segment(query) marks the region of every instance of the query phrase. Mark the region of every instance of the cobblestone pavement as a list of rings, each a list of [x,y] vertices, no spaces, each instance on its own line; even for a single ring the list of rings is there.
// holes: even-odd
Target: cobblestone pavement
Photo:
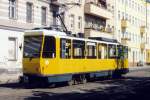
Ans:
[[[72,86],[60,86],[53,88],[40,88],[30,89],[26,89],[21,85],[16,83],[10,84],[1,84],[0,87],[0,100],[73,100],[99,100],[130,100],[128,99],[137,100],[149,100],[150,94],[150,69],[146,68],[148,69],[137,71],[133,71],[124,76],[124,78],[120,79],[116,79],[102,80],[104,79],[96,80],[96,81],[85,84],[83,84]]]

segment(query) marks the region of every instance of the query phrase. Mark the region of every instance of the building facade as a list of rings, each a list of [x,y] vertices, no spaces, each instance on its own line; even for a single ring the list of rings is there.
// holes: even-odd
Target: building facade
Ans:
[[[85,31],[84,32],[86,37],[101,37],[113,39],[114,37],[114,24],[113,17],[114,19],[113,12],[113,0],[85,0],[84,9],[85,26],[84,29]]]
[[[148,46],[146,50],[146,63],[149,64],[150,64],[150,16],[149,18],[150,14],[150,1],[146,3],[146,9],[147,7],[146,12],[147,18],[146,16],[147,20],[146,18],[147,22],[147,25],[146,23],[147,28],[148,32],[147,30],[147,41],[148,45],[146,46]]]
[[[148,15],[150,11],[149,8],[149,3],[144,0],[116,0],[115,5],[114,3],[115,9],[115,13],[114,11],[115,19],[115,33],[118,41],[125,45],[127,45],[129,48],[128,55],[129,53],[129,58],[130,66],[137,66],[137,65],[139,62],[148,63],[148,58],[149,60],[148,54],[149,56],[148,52],[150,48],[149,25],[149,15]]]
[[[83,33],[84,33],[84,0],[51,0],[51,4],[52,2],[53,6],[57,6],[57,8],[55,7],[53,7],[53,11],[54,9],[53,13],[57,13],[60,14],[65,25],[69,32],[70,30],[72,34]],[[54,18],[54,23],[52,24],[56,25],[54,24],[58,25],[62,25],[62,23],[61,23],[59,18],[57,17],[58,18]],[[62,27],[64,27],[63,25]]]
[[[60,7],[59,9],[59,13],[64,15],[62,15],[65,24],[68,29],[68,30],[72,32],[72,34],[83,33],[84,33],[85,37],[99,37],[114,38],[114,22],[113,17],[114,19],[113,10],[113,4],[114,0],[52,0],[52,3]]]
[[[0,0],[0,34],[1,32],[0,43],[1,47],[0,52],[0,72],[1,74],[6,73],[16,73],[21,71],[22,65],[22,61],[23,43],[23,36],[24,30],[32,29],[36,27],[38,27],[49,26],[52,22],[52,13],[51,13],[48,0]]]
[[[0,73],[8,73],[13,72],[20,71],[22,66],[23,36],[24,29],[25,30],[31,29],[37,27],[43,27],[53,25],[61,25],[60,19],[55,15],[59,13],[62,17],[62,19],[68,30],[72,32],[72,34],[84,33],[86,38],[91,37],[101,37],[113,39],[117,39],[121,43],[129,47],[129,61],[131,66],[136,66],[138,62],[142,61],[142,62],[146,63],[150,63],[150,21],[150,3],[144,1],[146,0],[0,0],[0,34],[1,32],[0,43],[1,47],[0,51]]]

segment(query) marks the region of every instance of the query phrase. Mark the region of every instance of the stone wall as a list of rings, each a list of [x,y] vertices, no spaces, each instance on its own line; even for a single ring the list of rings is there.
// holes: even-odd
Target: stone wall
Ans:
[[[9,83],[18,82],[19,80],[19,78],[22,74],[22,69],[17,68],[13,69],[10,69],[0,68],[0,84],[4,84]]]

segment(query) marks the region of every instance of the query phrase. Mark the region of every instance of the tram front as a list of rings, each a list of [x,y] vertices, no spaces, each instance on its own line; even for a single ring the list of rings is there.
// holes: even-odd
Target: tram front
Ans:
[[[40,62],[41,52],[42,46],[43,36],[41,35],[27,35],[29,36],[25,36],[24,39],[24,46],[23,61],[23,73],[26,74],[39,74],[41,70],[40,67]]]

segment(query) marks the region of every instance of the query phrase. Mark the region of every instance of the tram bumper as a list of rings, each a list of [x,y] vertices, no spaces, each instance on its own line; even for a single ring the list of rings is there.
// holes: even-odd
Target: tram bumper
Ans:
[[[29,77],[25,75],[21,76],[19,78],[19,83],[29,83]]]
[[[120,74],[125,74],[129,72],[129,69],[128,68],[124,68],[122,69],[118,69],[114,71],[115,73]]]

